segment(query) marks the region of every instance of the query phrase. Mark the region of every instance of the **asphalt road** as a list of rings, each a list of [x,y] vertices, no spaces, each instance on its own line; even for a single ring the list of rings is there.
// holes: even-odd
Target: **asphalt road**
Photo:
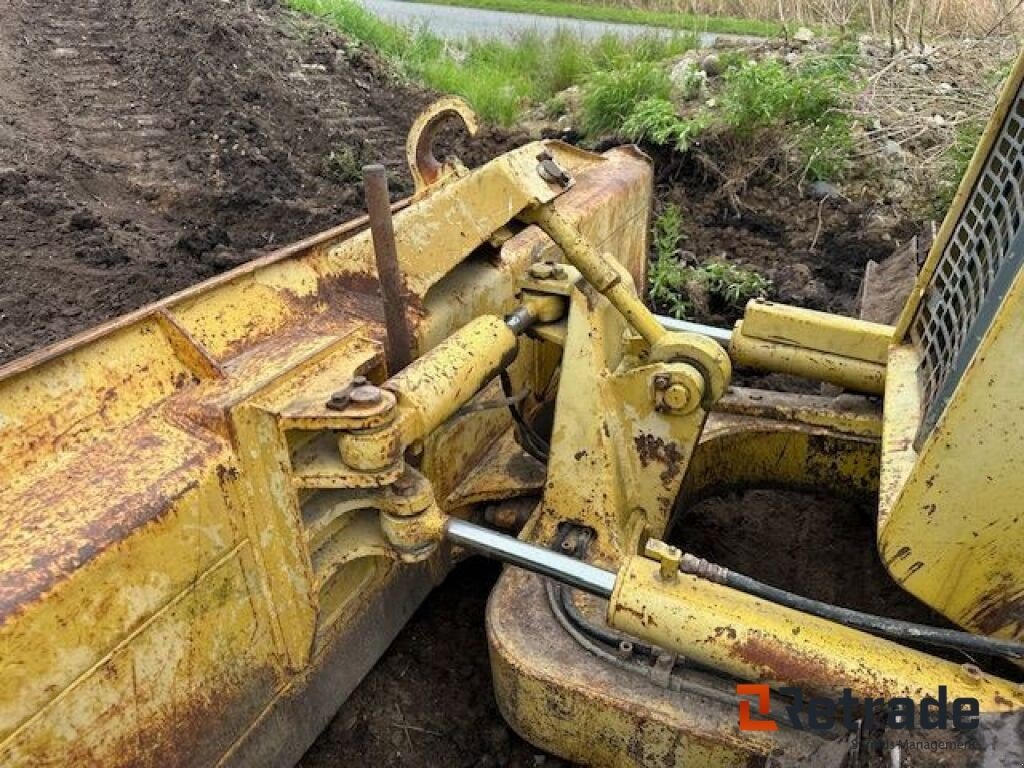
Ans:
[[[361,0],[368,9],[380,17],[392,22],[413,27],[427,26],[434,34],[450,39],[497,37],[510,39],[523,32],[534,31],[549,35],[560,29],[569,29],[585,39],[595,39],[609,33],[628,38],[647,35],[672,35],[673,31],[663,28],[585,20],[427,4],[405,0]],[[702,35],[702,45],[711,46],[717,35],[706,33]]]

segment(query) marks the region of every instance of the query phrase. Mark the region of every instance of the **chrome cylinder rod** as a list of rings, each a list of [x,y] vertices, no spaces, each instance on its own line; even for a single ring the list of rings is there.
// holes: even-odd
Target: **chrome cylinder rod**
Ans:
[[[447,518],[444,529],[445,538],[472,551],[539,574],[552,577],[562,583],[606,599],[611,597],[617,574],[558,553],[456,518]]]
[[[690,332],[707,336],[715,340],[723,346],[728,347],[732,337],[732,330],[681,320],[656,314],[656,318],[667,331]]]

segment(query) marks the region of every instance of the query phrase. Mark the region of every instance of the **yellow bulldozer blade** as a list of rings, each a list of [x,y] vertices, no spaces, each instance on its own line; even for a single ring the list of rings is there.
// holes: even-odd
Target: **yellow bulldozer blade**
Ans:
[[[365,218],[336,227],[0,369],[0,764],[9,766],[74,765],[281,765],[295,762],[447,568],[446,552],[417,565],[397,566],[375,511],[365,507],[340,461],[333,429],[345,419],[323,405],[348,384],[386,379],[385,322],[371,232]],[[553,245],[536,229],[512,221],[530,199],[550,200],[563,191],[535,173],[542,153],[573,174],[577,185],[559,198],[559,209],[594,240],[615,251],[642,280],[652,182],[649,161],[629,148],[596,155],[554,142],[531,143],[473,171],[434,159],[430,143],[439,118],[469,111],[448,100],[420,119],[408,142],[417,193],[394,206],[394,233],[403,309],[417,357],[481,314],[501,314],[514,308],[519,277],[533,261],[553,256]],[[499,458],[509,451],[511,422],[506,410],[482,409],[443,424],[418,446],[418,463],[446,513],[540,487],[543,467],[519,461],[501,477]],[[522,364],[516,379],[533,374]]]

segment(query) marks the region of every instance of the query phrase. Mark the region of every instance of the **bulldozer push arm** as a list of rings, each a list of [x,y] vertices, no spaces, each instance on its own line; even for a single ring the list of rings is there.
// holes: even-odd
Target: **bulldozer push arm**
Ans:
[[[1019,64],[899,324],[894,327],[755,301],[732,331],[664,321],[641,302],[653,180],[648,159],[630,147],[595,155],[557,142],[534,142],[472,170],[433,158],[432,140],[440,120],[456,115],[473,131],[473,114],[458,100],[443,100],[416,121],[407,146],[416,194],[391,206],[378,170],[367,173],[372,217],[332,230],[0,369],[0,502],[6,522],[0,542],[0,765],[281,765],[295,762],[452,562],[453,552],[480,552],[522,566],[505,571],[489,602],[487,623],[496,694],[503,714],[524,738],[567,759],[594,765],[761,765],[772,754],[825,766],[848,751],[847,741],[789,727],[737,729],[737,681],[814,694],[922,698],[941,689],[976,701],[981,719],[1022,709],[1024,696],[1018,683],[903,644],[915,637],[1017,658],[1022,641],[1022,526],[1016,523],[1024,479],[1011,465],[1022,449],[1021,359],[1008,351],[1024,330],[1020,224],[1024,123]],[[878,547],[892,578],[966,631],[935,630],[843,614],[778,594],[662,542],[680,508],[716,490],[765,483],[840,493],[879,493]],[[811,377],[848,390],[841,399],[730,387],[733,364]],[[518,538],[480,525],[481,519],[518,529]]]

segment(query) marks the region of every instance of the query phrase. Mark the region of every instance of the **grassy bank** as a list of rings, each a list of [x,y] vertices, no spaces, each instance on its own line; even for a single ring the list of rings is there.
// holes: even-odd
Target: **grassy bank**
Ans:
[[[373,48],[386,59],[397,74],[441,92],[463,96],[484,120],[506,126],[535,119],[572,129],[587,144],[610,138],[638,142],[678,172],[687,167],[727,205],[731,218],[739,219],[746,208],[743,199],[752,188],[777,190],[800,201],[819,200],[810,217],[819,221],[806,246],[814,252],[821,231],[822,212],[845,198],[841,187],[855,183],[909,201],[916,189],[931,190],[938,208],[944,208],[978,137],[973,124],[960,126],[953,142],[935,120],[922,121],[908,144],[906,124],[914,114],[933,115],[939,97],[923,87],[914,74],[891,67],[882,56],[840,37],[809,46],[724,49],[687,53],[698,42],[693,32],[626,40],[611,35],[588,42],[565,30],[553,38],[527,33],[512,40],[446,41],[424,29],[409,29],[384,22],[353,0],[289,0],[294,8],[326,18],[351,40]],[[737,266],[708,249],[699,254],[683,249],[688,236],[679,207],[667,199],[660,202],[654,232],[648,299],[661,311],[678,317],[735,316],[749,298],[772,294],[772,282],[752,268]],[[452,4],[516,3],[521,0],[440,0]],[[338,158],[339,173],[355,175],[356,162]],[[864,84],[873,71],[871,96],[865,96]],[[958,70],[950,64],[950,83]],[[929,169],[919,158],[929,155]]]
[[[610,34],[594,42],[587,42],[568,32],[559,32],[553,40],[537,34],[524,34],[509,42],[490,39],[471,40],[457,44],[445,41],[426,30],[411,30],[384,22],[352,0],[290,0],[293,8],[327,18],[349,36],[371,46],[386,57],[402,74],[438,90],[464,97],[484,119],[503,125],[511,125],[531,106],[544,103],[566,88],[583,83],[599,73],[614,71],[630,64],[661,62],[696,46],[694,34],[662,35],[624,40]]]
[[[700,15],[679,11],[652,10],[627,6],[585,4],[568,0],[422,0],[433,4],[532,14],[574,19],[645,25],[695,32],[706,32],[764,37],[779,35],[781,26],[777,22],[743,18]]]

